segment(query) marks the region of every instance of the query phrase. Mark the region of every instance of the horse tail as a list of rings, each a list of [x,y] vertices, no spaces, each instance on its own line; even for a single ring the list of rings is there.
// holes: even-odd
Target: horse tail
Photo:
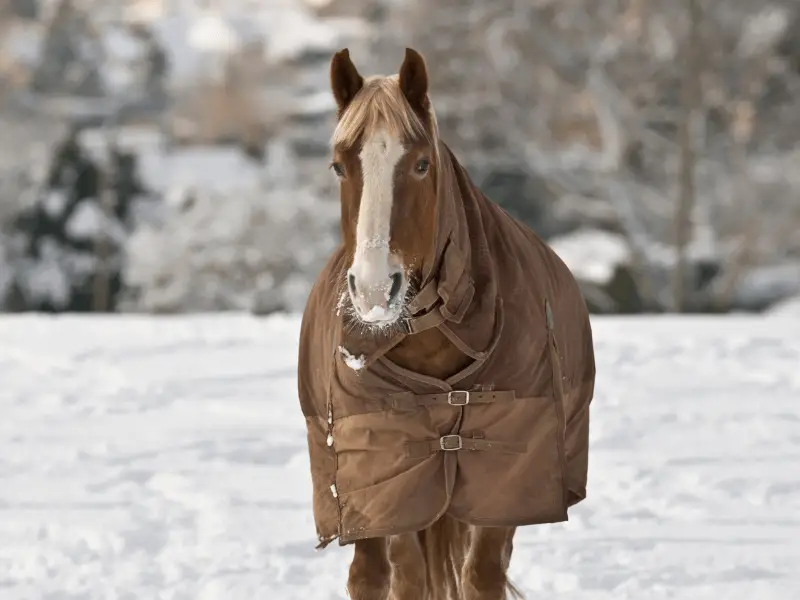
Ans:
[[[515,600],[524,600],[524,596],[517,586],[509,579],[508,579],[506,583],[506,589],[510,597]]]
[[[468,540],[468,526],[448,516],[444,515],[426,529],[419,533],[420,541],[425,559],[428,596],[425,600],[456,600],[461,597],[461,571],[466,555]]]

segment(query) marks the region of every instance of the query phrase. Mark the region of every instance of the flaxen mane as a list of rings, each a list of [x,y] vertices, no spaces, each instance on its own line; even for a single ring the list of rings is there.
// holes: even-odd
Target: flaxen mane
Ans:
[[[405,98],[399,86],[397,74],[389,77],[377,76],[366,79],[363,86],[341,117],[333,133],[331,142],[333,146],[352,147],[378,130],[383,129],[393,136],[409,139],[424,139],[437,149],[438,129],[434,113],[431,107],[430,114],[431,124],[428,128],[422,118],[414,111]]]

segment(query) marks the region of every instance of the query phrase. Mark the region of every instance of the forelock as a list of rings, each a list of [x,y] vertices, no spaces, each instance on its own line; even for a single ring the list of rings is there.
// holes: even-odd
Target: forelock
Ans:
[[[435,139],[436,135],[435,120],[431,111],[431,126],[430,131],[419,115],[410,106],[400,90],[397,74],[389,77],[376,76],[366,79],[363,86],[343,113],[333,133],[331,143],[333,147],[351,148],[367,137],[382,129],[390,135],[401,139],[424,140],[436,146]]]

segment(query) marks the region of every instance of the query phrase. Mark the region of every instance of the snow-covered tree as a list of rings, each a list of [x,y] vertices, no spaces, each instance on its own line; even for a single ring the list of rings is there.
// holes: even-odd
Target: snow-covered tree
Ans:
[[[268,167],[257,180],[227,188],[224,192],[206,187],[174,185],[167,195],[169,199],[158,218],[139,227],[127,245],[125,281],[130,290],[127,309],[160,312],[243,310],[259,312],[301,309],[315,277],[339,239],[339,202],[321,200],[317,190],[302,183],[292,170],[293,160],[281,144],[273,144],[268,151]]]

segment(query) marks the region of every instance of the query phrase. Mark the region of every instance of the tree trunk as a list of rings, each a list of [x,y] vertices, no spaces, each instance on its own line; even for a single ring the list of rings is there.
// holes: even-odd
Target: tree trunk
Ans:
[[[682,117],[679,130],[680,164],[679,195],[676,210],[674,231],[676,258],[673,283],[673,310],[678,313],[686,310],[687,298],[686,289],[687,273],[686,249],[692,234],[692,221],[691,216],[695,201],[696,188],[695,183],[695,169],[696,155],[694,145],[695,124],[698,118],[700,74],[701,70],[699,50],[699,23],[700,17],[699,0],[686,0],[689,19],[689,37],[685,58],[685,72],[682,87]]]

